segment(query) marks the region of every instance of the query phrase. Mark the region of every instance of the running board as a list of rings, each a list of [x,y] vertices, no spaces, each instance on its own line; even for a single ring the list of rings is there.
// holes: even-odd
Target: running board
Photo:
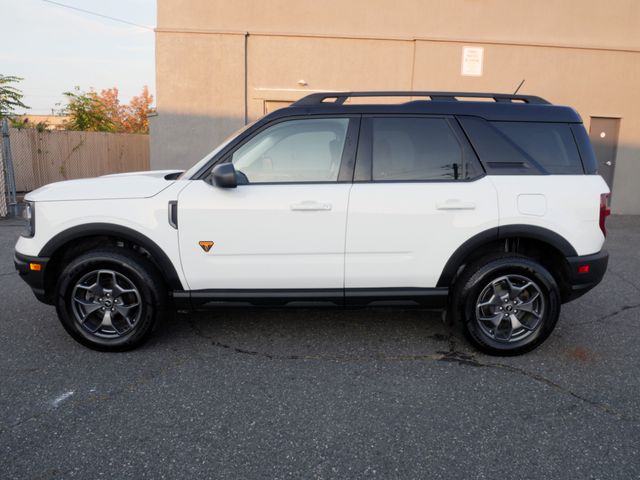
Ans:
[[[188,291],[174,291],[172,295],[175,305],[180,308],[209,309],[235,307],[258,307],[269,308],[278,307],[299,308],[322,307],[393,307],[444,308],[447,302],[448,288],[356,288],[348,289],[215,289]]]

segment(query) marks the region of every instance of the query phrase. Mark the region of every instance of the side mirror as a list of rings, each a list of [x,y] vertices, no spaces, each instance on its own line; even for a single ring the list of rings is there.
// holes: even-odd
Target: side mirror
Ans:
[[[237,188],[237,176],[236,171],[232,163],[223,163],[215,166],[212,170],[210,175],[211,183],[216,186],[222,188]]]

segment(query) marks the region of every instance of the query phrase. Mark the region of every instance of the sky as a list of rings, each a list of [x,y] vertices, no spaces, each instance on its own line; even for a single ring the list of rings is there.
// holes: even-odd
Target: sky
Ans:
[[[18,86],[24,94],[23,102],[32,108],[27,113],[36,114],[50,114],[52,109],[59,109],[58,103],[64,104],[63,92],[72,90],[77,85],[84,91],[92,87],[98,90],[114,87],[119,89],[121,102],[127,103],[131,97],[140,93],[144,85],[148,85],[150,91],[155,97],[155,42],[153,29],[156,25],[156,0],[54,0],[60,3],[84,9],[149,27],[145,28],[129,25],[65,8],[40,0],[0,0],[0,26],[2,33],[0,51],[0,74],[17,76],[25,78]]]

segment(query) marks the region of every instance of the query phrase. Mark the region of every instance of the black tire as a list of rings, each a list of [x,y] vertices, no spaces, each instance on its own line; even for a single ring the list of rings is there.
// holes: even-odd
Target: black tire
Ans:
[[[92,349],[103,351],[124,351],[133,349],[141,345],[149,338],[159,317],[165,310],[167,293],[164,281],[152,262],[137,252],[113,247],[88,252],[70,261],[63,270],[58,280],[56,292],[55,304],[59,319],[67,332],[78,342]],[[103,291],[102,297],[86,286],[95,282],[92,288]],[[98,322],[100,327],[94,334],[90,331]],[[111,282],[111,291],[100,286]],[[102,316],[110,309],[108,323]],[[88,319],[82,325],[79,318],[84,316]],[[109,296],[112,303],[104,304]],[[130,318],[135,320],[130,323],[126,319]],[[101,305],[97,310],[95,305]],[[121,311],[127,314],[122,316]]]
[[[522,255],[505,253],[485,256],[467,267],[456,282],[450,307],[454,317],[472,344],[483,352],[491,355],[508,356],[523,354],[537,347],[548,337],[555,327],[559,316],[561,301],[558,285],[551,273],[536,261]],[[525,303],[518,297],[508,294],[519,291],[526,297]],[[515,315],[517,321],[511,322],[511,314]],[[510,286],[515,286],[513,290],[505,290]],[[522,309],[518,311],[518,305],[523,305]],[[518,336],[512,336],[518,331]],[[515,328],[514,324],[522,327]]]

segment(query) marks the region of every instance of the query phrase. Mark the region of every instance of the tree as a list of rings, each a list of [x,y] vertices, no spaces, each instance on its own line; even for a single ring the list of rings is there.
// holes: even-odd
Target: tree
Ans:
[[[86,92],[82,92],[77,85],[72,92],[63,92],[68,100],[68,104],[64,111],[69,118],[65,124],[66,128],[71,130],[92,131],[111,132],[116,130],[116,125],[110,116],[107,108],[93,88]]]
[[[21,108],[28,109],[30,108],[21,101],[23,94],[21,90],[11,84],[17,83],[23,80],[22,78],[15,76],[7,76],[0,74],[0,118],[7,117],[15,113],[15,108]]]
[[[65,112],[70,118],[66,126],[70,129],[92,131],[103,131],[129,133],[148,133],[148,114],[153,111],[151,107],[153,96],[149,94],[147,86],[145,86],[140,96],[133,97],[129,104],[121,104],[119,98],[119,92],[117,88],[104,89],[99,93],[91,89],[87,92],[81,92],[77,86],[74,92],[66,92],[65,96],[69,99],[69,104]]]
[[[129,105],[125,106],[123,117],[121,122],[123,130],[131,133],[148,133],[149,129],[148,116],[153,110],[151,106],[154,98],[149,92],[147,86],[145,85],[140,96],[134,96],[130,101]]]
[[[105,114],[110,118],[114,125],[116,131],[120,131],[121,120],[123,114],[124,106],[120,104],[118,89],[116,87],[103,90],[97,95],[103,106]]]

